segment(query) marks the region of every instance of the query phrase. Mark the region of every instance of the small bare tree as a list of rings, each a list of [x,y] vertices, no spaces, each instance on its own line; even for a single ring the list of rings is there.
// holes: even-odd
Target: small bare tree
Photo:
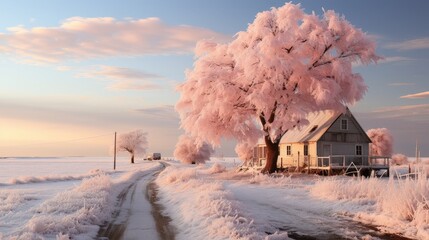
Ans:
[[[148,146],[147,137],[147,133],[142,131],[143,130],[136,130],[131,132],[122,134],[119,135],[118,140],[117,147],[117,151],[124,151],[128,152],[131,156],[131,163],[134,163],[135,156],[137,155],[141,155],[145,154]]]

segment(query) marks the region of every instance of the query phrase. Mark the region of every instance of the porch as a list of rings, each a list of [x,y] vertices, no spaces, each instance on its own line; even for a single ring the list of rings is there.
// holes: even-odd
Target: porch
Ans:
[[[369,176],[373,170],[376,171],[383,170],[387,171],[385,176],[389,176],[389,169],[390,157],[386,156],[373,156],[351,155],[331,155],[329,156],[309,156],[295,157],[291,156],[285,157],[279,157],[277,161],[277,168],[281,171],[290,171],[313,173],[328,175],[344,174],[348,175],[352,174]],[[255,158],[252,162],[248,163],[252,166],[261,166],[265,165],[266,158]]]

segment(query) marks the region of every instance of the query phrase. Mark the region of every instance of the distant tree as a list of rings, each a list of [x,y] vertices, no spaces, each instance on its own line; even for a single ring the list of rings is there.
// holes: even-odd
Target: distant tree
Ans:
[[[148,145],[147,137],[147,133],[142,131],[143,130],[137,130],[127,133],[121,134],[118,136],[117,147],[117,151],[124,151],[128,152],[131,156],[131,163],[134,163],[135,156],[141,155],[145,155]]]
[[[235,148],[235,152],[236,152],[239,158],[245,162],[252,160],[253,156],[253,153],[255,145],[251,143],[247,142],[241,142],[237,144]]]
[[[267,162],[262,172],[273,173],[276,169],[280,138],[289,130],[297,126],[309,124],[306,117],[309,112],[326,109],[344,110],[344,105],[352,104],[362,98],[367,89],[361,75],[352,71],[352,63],[365,64],[376,62],[379,58],[375,53],[375,44],[362,32],[333,11],[327,11],[320,17],[314,14],[305,14],[299,5],[288,3],[281,7],[258,13],[253,23],[248,26],[247,31],[237,33],[235,39],[227,44],[219,44],[208,42],[197,43],[195,66],[186,72],[186,81],[177,88],[182,95],[176,106],[181,118],[181,127],[190,134],[202,141],[206,141],[214,145],[219,145],[222,138],[232,138],[242,142],[263,137],[267,147]]]
[[[378,128],[374,129],[368,129],[367,134],[371,141],[372,141],[371,146],[371,155],[374,156],[391,156],[392,154],[393,142],[393,138],[389,130],[385,128]]]
[[[188,164],[194,163],[198,164],[201,163],[205,163],[205,161],[210,160],[210,157],[214,152],[213,148],[209,144],[205,143],[200,143],[196,141],[196,139],[188,135],[181,135],[178,142],[175,148],[174,155],[177,159],[184,163],[190,163]]]
[[[402,154],[394,154],[393,156],[392,154],[392,159],[391,164],[396,165],[402,165],[410,163],[408,161],[408,157]]]

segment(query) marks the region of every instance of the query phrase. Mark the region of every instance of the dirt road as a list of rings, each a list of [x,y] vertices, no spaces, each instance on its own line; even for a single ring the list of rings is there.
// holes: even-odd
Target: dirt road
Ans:
[[[115,212],[112,221],[101,227],[97,238],[101,240],[104,239],[114,240],[125,239],[130,240],[153,239],[174,240],[174,232],[170,225],[170,219],[162,214],[162,206],[156,203],[157,195],[157,185],[153,182],[156,177],[165,167],[164,163],[160,162],[164,168],[157,170],[149,171],[136,181],[123,190],[118,197],[119,210]]]

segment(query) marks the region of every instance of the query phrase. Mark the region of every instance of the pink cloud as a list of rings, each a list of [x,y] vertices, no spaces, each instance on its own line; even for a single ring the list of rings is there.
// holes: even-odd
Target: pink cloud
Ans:
[[[120,90],[152,90],[161,89],[161,86],[151,83],[148,82],[140,83],[132,81],[119,81],[115,82],[108,87],[109,89]]]
[[[429,116],[429,104],[418,104],[416,105],[410,105],[396,106],[381,108],[374,111],[373,112],[377,118],[403,118],[411,120],[413,119],[416,120],[423,120],[427,121]]]
[[[99,66],[98,68],[79,74],[78,77],[90,78],[105,79],[110,79],[114,81],[109,87],[110,89],[125,90],[152,90],[161,88],[159,85],[152,83],[153,80],[163,78],[157,75],[148,73],[138,70],[129,68],[113,66]]]
[[[208,29],[184,25],[172,26],[163,23],[160,19],[156,18],[118,20],[110,17],[100,18],[91,18],[73,17],[65,20],[59,27],[43,27],[27,28],[20,26],[8,28],[9,33],[0,33],[0,52],[18,56],[27,60],[35,62],[57,62],[70,59],[86,59],[103,57],[126,56],[139,56],[151,54],[180,54],[192,52],[198,40],[209,39],[222,42],[227,41],[229,37]]]
[[[429,38],[418,38],[420,39],[416,39],[408,40],[403,42],[393,43],[387,45],[386,48],[401,50],[411,50],[424,49],[428,49],[429,47]]]
[[[414,59],[406,57],[398,56],[390,56],[388,57],[384,57],[377,62],[379,64],[383,64],[399,62],[410,61],[414,60]],[[364,64],[358,63],[353,63],[353,66],[356,67],[362,66]]]
[[[161,76],[144,72],[139,70],[129,68],[113,66],[107,66],[103,65],[98,67],[98,69],[95,69],[81,74],[80,76],[91,78],[108,78],[117,80],[128,79],[134,79],[143,80],[157,78],[161,78]]]
[[[164,106],[149,107],[145,108],[137,109],[134,111],[138,112],[143,115],[156,119],[172,119],[176,121],[179,121],[179,116],[177,112],[175,110],[173,105],[162,105]]]
[[[414,99],[425,98],[429,98],[429,91],[425,91],[427,92],[423,92],[412,94],[401,96],[400,98]]]

